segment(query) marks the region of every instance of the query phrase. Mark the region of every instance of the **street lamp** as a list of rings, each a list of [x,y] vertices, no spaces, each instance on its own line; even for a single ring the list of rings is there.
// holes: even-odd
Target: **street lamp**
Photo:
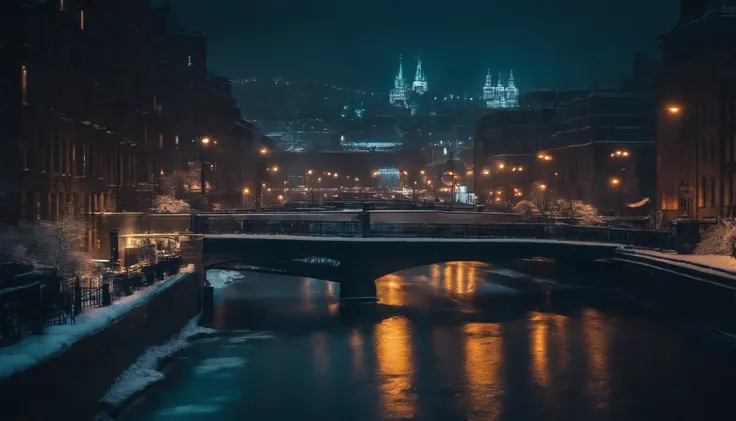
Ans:
[[[682,109],[679,105],[673,104],[669,106],[668,105],[667,110],[668,114],[672,116],[678,116],[682,113]]]
[[[199,153],[200,161],[200,172],[201,192],[202,198],[206,197],[205,171],[204,150],[205,146],[209,144],[211,139],[205,136],[200,139],[200,155]]]
[[[612,187],[613,188],[618,190],[619,200],[619,215],[623,217],[623,190],[622,181],[620,178],[614,177],[610,179],[610,183]]]

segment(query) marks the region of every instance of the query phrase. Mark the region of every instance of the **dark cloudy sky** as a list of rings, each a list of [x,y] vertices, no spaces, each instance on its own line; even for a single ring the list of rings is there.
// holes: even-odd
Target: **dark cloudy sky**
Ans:
[[[677,17],[677,0],[310,0],[170,0],[177,23],[208,34],[210,72],[231,77],[278,75],[316,80],[364,89],[388,90],[396,70],[399,52],[404,54],[406,75],[413,76],[416,54],[422,54],[430,87],[445,91],[477,90],[489,66],[494,71],[513,69],[521,90],[539,87],[586,87],[595,82],[606,84],[618,82],[629,72],[632,55],[637,49],[657,53],[657,36],[672,27]]]

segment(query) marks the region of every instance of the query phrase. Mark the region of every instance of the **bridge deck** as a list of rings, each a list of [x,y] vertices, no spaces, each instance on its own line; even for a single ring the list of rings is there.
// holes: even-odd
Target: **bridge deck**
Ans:
[[[624,245],[617,243],[612,243],[585,241],[548,239],[520,238],[454,238],[432,237],[346,237],[282,235],[235,234],[205,234],[204,238],[209,241],[220,239],[234,240],[238,239],[249,240],[276,240],[328,242],[360,242],[383,243],[394,243],[398,242],[409,243],[445,242],[450,243],[516,243],[557,244],[563,243],[566,244],[585,245],[599,247],[621,247]]]

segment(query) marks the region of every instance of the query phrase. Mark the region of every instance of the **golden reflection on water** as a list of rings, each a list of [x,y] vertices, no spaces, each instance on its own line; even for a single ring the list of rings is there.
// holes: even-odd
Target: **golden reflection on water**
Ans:
[[[405,304],[405,301],[402,290],[402,286],[403,278],[396,274],[389,274],[378,279],[376,284],[377,290],[377,294],[380,300],[381,304],[391,306],[401,306]]]
[[[380,384],[379,383],[381,407],[386,419],[411,419],[417,415],[416,394],[413,390],[413,372],[414,372],[412,335],[410,322],[407,318],[394,317],[383,321],[375,326],[374,333]]]
[[[535,312],[531,314],[530,321],[532,327],[529,352],[532,360],[532,373],[533,377],[541,386],[545,387],[549,385],[550,374],[549,353],[549,338],[550,322],[553,316],[549,314]]]
[[[558,343],[558,353],[554,360],[557,372],[560,373],[566,372],[569,366],[571,355],[570,346],[568,342],[568,334],[567,330],[569,325],[567,316],[556,314],[551,315],[555,333]]]
[[[477,323],[468,323],[463,327],[465,356],[464,361],[464,371],[469,387],[469,411],[478,415],[482,415],[481,420],[501,413],[502,405],[501,395],[502,391],[503,340],[499,324]]]
[[[609,394],[610,388],[608,381],[608,363],[607,356],[610,350],[610,321],[604,321],[604,315],[599,311],[591,308],[587,308],[582,311],[581,317],[582,329],[582,334],[585,345],[586,359],[588,374],[587,379],[588,383],[586,389],[589,396],[595,400],[597,408],[601,408],[607,404],[606,398]]]

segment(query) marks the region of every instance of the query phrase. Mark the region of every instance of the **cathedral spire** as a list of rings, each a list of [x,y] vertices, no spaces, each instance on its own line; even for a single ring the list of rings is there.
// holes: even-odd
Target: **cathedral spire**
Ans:
[[[418,57],[418,59],[414,82],[413,81],[412,88],[413,90],[420,95],[426,92],[428,88],[426,79],[423,70],[421,57]]]
[[[513,73],[513,70],[510,71],[510,75],[509,77],[507,86],[510,87],[515,87],[515,81]]]
[[[407,85],[404,79],[403,72],[403,63],[402,56],[400,53],[399,62],[399,70],[395,78],[394,83],[394,87],[390,93],[390,101],[392,104],[398,101],[406,102]]]

